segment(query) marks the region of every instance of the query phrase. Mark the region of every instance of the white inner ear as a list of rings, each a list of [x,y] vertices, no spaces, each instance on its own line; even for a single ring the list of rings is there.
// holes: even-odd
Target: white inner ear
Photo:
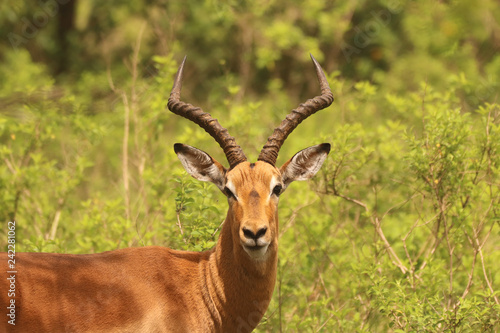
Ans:
[[[184,145],[182,150],[179,150],[177,154],[180,161],[187,172],[193,177],[202,181],[209,181],[215,184],[220,190],[224,189],[225,176],[224,169],[218,162],[214,160],[206,153],[196,148],[190,146]]]
[[[214,178],[217,178],[217,176],[220,172],[216,166],[212,162],[207,159],[201,157],[204,155],[197,156],[199,160],[203,160],[202,164],[212,163],[209,167],[203,169],[199,169],[197,164],[192,164],[190,159],[179,153],[178,157],[186,171],[192,176],[197,179],[203,181],[213,181]]]
[[[329,152],[320,150],[320,145],[316,146],[310,147],[299,152],[290,159],[282,168],[282,174],[284,186],[287,187],[292,181],[300,181],[309,179],[315,175],[319,170],[324,162]]]
[[[290,172],[292,172],[294,180],[301,181],[309,179],[315,175],[319,170],[326,159],[327,154],[321,154],[315,158],[311,158],[311,154],[307,151],[303,151],[303,153],[295,155],[287,170],[287,174],[289,169],[291,169]]]

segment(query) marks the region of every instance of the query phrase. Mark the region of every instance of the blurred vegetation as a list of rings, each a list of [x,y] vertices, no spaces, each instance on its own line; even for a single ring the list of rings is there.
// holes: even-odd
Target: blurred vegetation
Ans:
[[[324,67],[336,99],[333,105],[304,122],[286,141],[277,163],[283,163],[299,149],[322,142],[331,142],[334,148],[316,180],[292,185],[280,202],[281,227],[279,273],[274,298],[257,332],[500,332],[500,103],[500,6],[496,0],[461,1],[351,0],[267,1],[130,1],[22,0],[0,3],[0,161],[0,212],[2,221],[17,220],[17,251],[93,253],[131,246],[161,245],[179,249],[205,250],[213,246],[228,204],[214,186],[191,179],[183,170],[171,147],[177,141],[203,149],[222,162],[226,160],[215,142],[197,126],[165,110],[166,102],[179,61],[187,54],[183,98],[210,111],[235,136],[253,161],[267,137],[290,109],[319,91],[308,53],[312,53]],[[0,229],[0,245],[5,248],[7,227]]]

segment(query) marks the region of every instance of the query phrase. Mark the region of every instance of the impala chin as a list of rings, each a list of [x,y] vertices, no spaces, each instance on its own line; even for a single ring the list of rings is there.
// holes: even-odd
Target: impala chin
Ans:
[[[254,244],[247,244],[251,242],[243,242],[242,240],[241,244],[244,250],[250,257],[251,258],[255,260],[265,260],[267,257],[268,250],[270,243],[270,242],[259,241],[256,245],[253,241],[252,243]]]

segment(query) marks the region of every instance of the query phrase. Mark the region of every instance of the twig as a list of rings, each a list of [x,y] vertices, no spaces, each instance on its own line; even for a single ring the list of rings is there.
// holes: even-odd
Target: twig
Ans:
[[[407,267],[403,264],[399,257],[394,250],[386,238],[381,227],[381,224],[379,218],[375,216],[374,221],[376,231],[380,238],[384,243],[387,251],[389,252],[393,259],[393,263],[401,270],[403,274],[407,273],[409,271]]]
[[[385,235],[381,227],[380,219],[375,215],[371,213],[367,205],[359,200],[348,197],[344,195],[340,194],[335,186],[335,183],[333,183],[333,191],[335,195],[347,201],[354,203],[363,208],[370,217],[371,223],[375,226],[375,230],[381,240],[384,242],[386,250],[388,251],[392,259],[393,264],[394,264],[401,270],[403,274],[407,273],[409,271],[407,267],[403,264],[399,257],[390,244]]]
[[[494,290],[490,281],[488,277],[484,260],[483,252],[482,249],[490,235],[493,228],[493,223],[492,226],[486,235],[484,240],[481,245],[478,238],[478,232],[473,228],[474,235],[473,235],[475,243],[477,246],[477,250],[480,256],[482,269],[484,277],[489,289],[492,294],[496,304],[500,304],[498,297],[494,294]]]
[[[124,132],[122,144],[122,173],[124,188],[124,195],[126,212],[126,216],[127,220],[130,220],[130,202],[129,181],[129,177],[128,160],[129,162],[128,153],[128,146],[130,127],[130,109],[129,105],[128,98],[125,92],[121,93],[124,105],[124,109],[125,113],[124,118]]]
[[[64,199],[62,198],[61,197],[58,201],[58,207],[55,214],[52,224],[51,229],[49,235],[49,239],[54,241],[57,230],[61,215],[62,211],[62,208],[64,204]]]
[[[139,56],[139,52],[143,34],[145,27],[145,23],[141,28],[137,37],[132,60],[132,82],[130,95],[131,97],[131,103],[129,103],[129,99],[125,91],[122,90],[115,87],[109,67],[107,70],[107,76],[109,85],[112,90],[113,91],[121,96],[124,106],[124,131],[122,143],[122,175],[124,191],[124,195],[126,215],[127,220],[131,220],[130,187],[129,162],[129,156],[128,145],[130,134],[130,125],[131,111],[132,109],[135,124],[137,124],[137,103],[136,82],[138,75],[137,68]],[[137,137],[137,127],[134,131]],[[136,149],[137,147],[137,141],[136,143]]]
[[[180,218],[180,211],[178,211],[176,212],[177,220],[176,224],[179,228],[180,232],[183,237],[184,242],[186,243],[186,240],[184,238],[184,233],[182,228],[182,224]]]
[[[462,295],[461,299],[465,299],[465,298],[469,292],[473,282],[473,278],[476,260],[477,258],[478,251],[475,247],[473,241],[466,231],[464,231],[469,241],[469,242],[474,249],[474,253],[473,260],[471,265],[471,269],[466,287]],[[455,308],[459,306],[460,304],[460,299],[456,302]]]
[[[494,290],[488,277],[488,276],[485,265],[484,260],[482,249],[479,247],[478,251],[480,256],[482,269],[485,280],[491,293],[497,305],[500,304],[500,302],[498,298],[494,293]],[[476,240],[477,245],[480,245],[476,237],[475,241]]]
[[[294,225],[296,218],[299,212],[299,211],[308,206],[312,205],[316,200],[312,201],[314,202],[307,203],[300,206],[294,210],[293,211],[288,221],[282,229],[280,233],[279,234],[279,238],[281,238],[288,229]]]
[[[223,224],[224,224],[225,220],[223,220],[215,230],[212,234],[211,237],[213,238],[218,231],[219,231]]]
[[[14,166],[12,164],[9,160],[10,159],[4,158],[4,161],[8,168],[11,172],[12,174],[16,174],[17,173]]]
[[[329,320],[334,317],[336,313],[332,313],[325,321],[316,331],[317,332],[318,332],[325,327]]]

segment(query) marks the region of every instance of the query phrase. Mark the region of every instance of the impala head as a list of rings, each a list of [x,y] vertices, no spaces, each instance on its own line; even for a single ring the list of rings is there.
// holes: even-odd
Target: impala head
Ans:
[[[292,111],[274,131],[261,151],[257,162],[251,164],[235,140],[219,122],[201,109],[181,101],[180,95],[185,57],[178,71],[168,103],[168,108],[174,113],[182,116],[196,123],[211,135],[223,149],[229,163],[229,170],[206,153],[196,148],[178,143],[174,145],[174,149],[187,172],[197,180],[213,182],[228,198],[229,208],[226,221],[231,223],[230,227],[235,255],[244,253],[251,259],[261,261],[267,259],[270,253],[277,253],[278,218],[277,209],[279,197],[292,181],[309,179],[319,170],[330,150],[330,144],[325,143],[307,148],[297,153],[280,168],[275,166],[279,150],[287,137],[305,118],[333,103],[333,96],[323,71],[315,59],[311,55],[321,87],[321,95],[307,101]]]

